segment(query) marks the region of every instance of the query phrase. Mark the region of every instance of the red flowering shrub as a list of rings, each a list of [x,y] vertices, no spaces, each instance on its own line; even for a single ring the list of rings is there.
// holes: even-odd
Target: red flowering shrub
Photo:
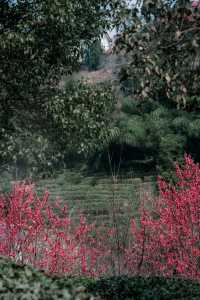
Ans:
[[[131,219],[130,234],[131,239],[128,245],[124,245],[119,239],[115,228],[97,227],[93,224],[87,224],[86,219],[81,215],[78,224],[72,221],[68,214],[67,207],[60,204],[58,200],[52,205],[48,204],[48,191],[41,200],[34,191],[34,186],[21,183],[14,186],[12,192],[7,198],[4,194],[0,196],[0,255],[9,257],[20,263],[30,264],[47,272],[55,274],[81,275],[95,277],[103,275],[126,274],[148,276],[179,276],[194,279],[200,279],[200,168],[189,156],[185,156],[185,165],[182,169],[178,164],[176,168],[177,182],[174,187],[161,179],[158,180],[160,195],[155,199],[145,199],[140,207],[140,219],[138,223],[135,219]]]
[[[126,259],[129,272],[147,276],[149,275],[180,276],[193,279],[200,279],[200,169],[199,165],[194,163],[190,156],[185,156],[185,165],[182,169],[178,164],[176,167],[177,182],[175,186],[172,186],[161,179],[158,180],[159,188],[159,197],[151,203],[148,201],[142,203],[140,210],[140,221],[138,225],[134,219],[131,221],[131,231],[133,236],[133,240],[126,251]]]
[[[109,262],[110,254],[109,244],[104,243],[109,239],[109,231],[98,230],[98,236],[95,228],[95,224],[87,224],[84,217],[80,216],[79,224],[73,223],[69,217],[66,206],[62,207],[58,200],[53,206],[48,204],[48,192],[46,192],[42,199],[36,196],[33,185],[29,185],[22,183],[14,186],[13,190],[7,198],[2,195],[0,199],[1,214],[0,215],[0,254],[12,258],[16,261],[23,264],[30,264],[38,268],[43,269],[49,273],[60,274],[67,273],[67,274],[91,276],[95,277],[108,272],[110,266]]]

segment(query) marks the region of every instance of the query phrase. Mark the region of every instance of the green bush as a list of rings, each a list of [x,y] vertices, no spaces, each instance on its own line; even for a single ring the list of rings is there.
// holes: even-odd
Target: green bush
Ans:
[[[43,273],[28,266],[20,266],[4,258],[0,257],[0,300],[6,300],[10,299],[15,300],[55,300],[59,299],[68,300],[95,300],[93,299],[116,300],[128,299],[141,300],[196,300],[200,299],[200,283],[187,280],[183,280],[175,278],[169,279],[158,277],[151,278],[135,277],[129,277],[123,276],[119,277],[101,278],[97,280],[93,279],[77,277],[71,277],[55,278],[48,276]]]
[[[177,279],[169,279],[157,277],[153,278],[147,278],[139,277],[131,278],[124,276],[122,277],[116,277],[101,279],[95,282],[91,282],[87,284],[87,288],[93,293],[99,294],[103,299],[122,300],[128,299],[141,300],[195,300],[200,299],[200,283],[190,281],[186,280]]]
[[[179,110],[157,102],[145,101],[139,101],[133,97],[125,97],[122,102],[121,112],[116,119],[113,129],[115,133],[108,141],[107,147],[103,148],[106,154],[108,149],[112,158],[113,165],[119,166],[123,170],[128,168],[136,172],[141,168],[141,172],[154,174],[155,173],[170,179],[174,173],[176,161],[181,163],[185,152],[190,154],[194,157],[196,161],[200,162],[199,147],[200,120],[198,112],[188,112],[181,109]],[[98,157],[100,161],[99,165],[102,166],[107,157],[101,153]]]
[[[86,292],[86,289],[80,281],[75,281],[64,279],[57,278],[53,278],[49,277],[42,273],[27,266],[20,266],[13,263],[1,257],[0,260],[0,299],[3,300],[44,300],[55,300],[59,299],[68,300],[86,300],[95,299]]]

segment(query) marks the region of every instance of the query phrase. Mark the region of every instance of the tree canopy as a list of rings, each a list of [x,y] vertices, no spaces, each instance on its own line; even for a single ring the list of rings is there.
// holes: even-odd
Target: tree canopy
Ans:
[[[31,98],[36,98],[41,100],[40,93],[42,89],[47,85],[53,87],[63,71],[69,73],[77,69],[82,53],[82,47],[84,43],[88,43],[99,37],[110,24],[111,19],[114,12],[111,8],[111,4],[119,5],[117,0],[94,0],[71,1],[62,0],[50,1],[28,0],[18,0],[14,2],[7,0],[2,0],[0,7],[0,92],[1,104],[8,107],[8,101],[12,103],[17,101],[18,105],[25,105],[27,102],[30,109]]]
[[[47,108],[54,102],[54,109],[50,111],[52,115],[56,111],[55,104],[58,105],[58,111],[64,102],[67,107],[66,95],[61,95],[58,84],[63,74],[67,75],[79,69],[85,45],[91,44],[101,36],[105,30],[111,26],[114,19],[119,13],[125,2],[117,0],[83,0],[79,1],[65,0],[46,1],[34,0],[0,0],[0,139],[1,143],[0,150],[1,163],[11,160],[15,162],[24,160],[25,156],[28,160],[40,162],[49,161],[51,157],[58,156],[54,153],[58,147],[59,142],[50,137],[53,128],[60,128],[55,120],[55,115],[49,116],[50,112]],[[76,129],[69,126],[55,135],[63,142],[64,136],[69,138],[65,141],[65,145],[77,135],[80,143],[88,140],[87,135],[93,132],[83,132],[80,138],[79,127],[86,128],[87,124],[80,124],[85,120],[74,118],[77,123]],[[86,100],[83,93],[79,92],[79,105]],[[94,114],[89,116],[94,122],[94,128],[99,121]],[[70,106],[66,108],[66,114],[72,109],[78,109]],[[94,98],[91,94],[92,100],[90,104],[94,106]],[[85,113],[84,107],[80,113]],[[93,111],[91,106],[88,111]],[[70,118],[75,115],[71,113]],[[98,95],[95,99],[99,100]]]
[[[178,108],[182,107],[190,111],[199,109],[200,105],[199,83],[200,75],[200,6],[196,0],[192,2],[188,0],[181,1],[146,0],[142,1],[137,1],[137,4],[129,11],[130,21],[117,42],[117,49],[126,53],[129,57],[129,61],[121,73],[122,82],[128,79],[132,81],[132,93],[139,99],[151,99],[175,104]],[[138,7],[138,2],[140,2],[140,8]]]
[[[113,158],[113,164],[129,169],[133,169],[135,173],[140,169],[143,174],[144,171],[157,173],[171,177],[175,161],[181,162],[184,152],[190,153],[196,160],[200,162],[199,147],[200,119],[199,115],[200,99],[199,81],[200,77],[200,2],[185,0],[180,1],[150,0],[140,1],[134,1],[125,14],[119,30],[119,36],[116,42],[115,49],[120,57],[125,57],[119,68],[119,84],[123,92],[120,111],[116,119],[114,133],[109,143],[110,151]]]

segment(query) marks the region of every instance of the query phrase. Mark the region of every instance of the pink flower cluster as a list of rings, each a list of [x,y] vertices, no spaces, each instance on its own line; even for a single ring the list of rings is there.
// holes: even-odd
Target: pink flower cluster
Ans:
[[[79,223],[69,217],[67,206],[63,206],[57,199],[54,204],[49,203],[49,195],[47,191],[40,200],[35,191],[34,186],[21,183],[16,184],[9,196],[0,195],[0,255],[9,257],[21,264],[29,264],[37,268],[45,270],[47,273],[60,275],[64,274],[97,277],[104,275],[110,275],[118,273],[147,276],[177,276],[194,279],[200,279],[200,168],[189,156],[185,156],[185,165],[182,169],[179,165],[176,166],[177,184],[173,186],[158,178],[159,196],[154,199],[146,199],[140,204],[140,220],[132,219],[130,225],[129,242],[124,244],[118,239],[120,227],[108,228],[104,226],[98,227],[94,224],[88,224],[82,214],[79,218]]]
[[[101,228],[101,234],[97,237],[96,235],[95,224],[87,224],[84,216],[80,216],[79,223],[72,222],[68,214],[67,206],[62,206],[58,200],[52,205],[48,203],[49,194],[46,192],[42,199],[37,196],[33,185],[29,185],[21,183],[14,186],[12,191],[8,197],[1,195],[0,200],[0,255],[9,257],[21,264],[29,264],[35,267],[57,275],[66,273],[68,274],[90,276],[94,277],[99,276],[109,271],[107,261],[109,254],[109,247],[106,246],[105,240],[108,240],[109,236],[106,236],[107,232]]]
[[[127,259],[129,268],[133,271],[137,270],[140,275],[177,276],[194,279],[200,279],[200,170],[199,165],[194,163],[190,156],[185,156],[185,166],[182,170],[178,164],[176,167],[176,172],[177,182],[175,186],[172,186],[161,179],[158,179],[159,191],[159,197],[151,202],[151,207],[149,201],[142,203],[141,208],[140,221],[138,225],[134,219],[131,223],[131,231],[134,238],[127,251]]]

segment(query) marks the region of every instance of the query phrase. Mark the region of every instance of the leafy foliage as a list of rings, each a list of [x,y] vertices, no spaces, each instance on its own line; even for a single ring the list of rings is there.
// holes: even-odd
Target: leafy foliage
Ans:
[[[178,107],[182,107],[190,111],[199,108],[199,91],[198,87],[200,64],[200,46],[199,41],[200,19],[199,15],[200,11],[198,5],[190,1],[165,1],[159,0],[157,1],[141,1],[141,6],[139,10],[137,4],[131,11],[130,24],[127,25],[117,43],[117,47],[119,51],[123,51],[129,55],[129,63],[124,67],[123,76],[123,80],[127,79],[132,80],[132,91],[138,99],[150,99],[167,103],[173,103]]]
[[[114,121],[112,130],[105,140],[106,144],[102,152],[96,153],[96,165],[108,164],[106,156],[109,148],[110,155],[113,159],[113,165],[120,166],[122,171],[131,170],[141,173],[156,173],[169,178],[174,174],[175,168],[175,161],[182,163],[182,159],[185,152],[189,153],[194,157],[196,161],[200,162],[199,149],[199,114],[198,110],[188,111],[182,108],[178,109],[169,103],[162,101],[156,101],[149,99],[138,100],[137,95],[130,95],[120,100],[120,110]]]
[[[41,174],[38,176],[44,176],[51,173],[52,169],[57,167],[61,167],[63,164],[62,154],[58,150],[42,133],[36,133],[33,131],[24,131],[15,129],[13,133],[9,135],[8,133],[4,135],[0,149],[1,155],[1,161],[3,164],[1,171],[6,171],[11,174],[13,178],[17,179],[22,178],[29,178],[33,177],[37,174]]]
[[[1,209],[0,220],[0,254],[10,258],[21,264],[28,264],[43,270],[49,274],[61,275],[65,274],[70,275],[92,277],[110,276],[114,274],[149,277],[153,276],[199,280],[200,276],[199,262],[200,258],[199,231],[200,206],[199,202],[200,188],[200,168],[189,156],[185,156],[185,166],[176,165],[176,183],[173,185],[159,178],[158,182],[159,188],[159,194],[156,198],[144,197],[141,202],[136,218],[132,218],[130,224],[130,232],[128,229],[124,240],[124,231],[119,227],[116,207],[112,205],[113,222],[112,226],[100,226],[94,223],[88,223],[83,215],[78,215],[77,219],[72,219],[69,214],[68,208],[57,199],[53,204],[48,203],[49,195],[47,191],[41,199],[36,195],[33,184],[17,183],[9,194],[0,196],[0,205]]]
[[[119,165],[121,160],[120,169],[132,168],[136,172],[139,168],[142,171],[156,173],[170,178],[175,169],[175,160],[181,163],[185,150],[189,153],[198,161],[200,160],[198,144],[199,142],[199,112],[188,112],[181,109],[178,110],[172,107],[168,107],[163,103],[147,100],[140,101],[130,96],[123,99],[121,108],[121,112],[116,119],[114,123],[115,127],[111,130],[107,140],[107,145],[104,149],[100,157],[101,165],[106,158],[105,152],[109,149],[110,153],[113,158],[113,164]]]
[[[114,142],[110,140],[110,151],[113,155],[119,148],[123,149],[120,159],[118,153],[117,164],[121,161],[121,167],[125,166],[138,170],[138,159],[142,170],[146,169],[151,172],[156,172],[170,178],[175,159],[181,162],[184,152],[191,153],[196,160],[200,162],[199,151],[199,90],[198,86],[200,70],[200,53],[199,34],[200,26],[199,22],[200,7],[198,1],[166,1],[158,0],[154,1],[144,0],[133,3],[126,12],[124,20],[121,24],[121,32],[117,40],[115,49],[119,56],[126,56],[119,73],[119,79],[122,91],[127,95],[122,104],[122,108],[115,124],[117,128]],[[132,155],[128,149],[132,148]]]
[[[86,0],[79,2],[58,0],[54,2],[28,1],[15,1],[3,0],[1,7],[1,28],[0,33],[1,45],[0,49],[1,57],[1,105],[5,108],[23,108],[25,104],[30,110],[31,105],[35,105],[35,95],[39,101],[43,101],[40,96],[41,90],[45,86],[52,87],[60,77],[63,71],[70,73],[78,67],[82,52],[83,44],[89,42],[100,35],[106,27],[110,25],[111,15],[116,12],[110,10],[109,1],[105,0],[93,1]],[[117,1],[113,1],[118,8]]]
[[[49,123],[49,129],[51,128],[52,132],[51,134],[52,138],[56,137],[59,132],[60,136],[56,144],[60,144],[64,151],[69,150],[76,151],[87,156],[90,152],[94,151],[96,147],[98,147],[97,143],[100,142],[104,135],[108,130],[110,122],[110,117],[114,104],[114,97],[110,86],[102,85],[91,86],[80,82],[72,82],[66,86],[65,92],[60,92],[60,94],[53,97],[45,104],[44,108],[46,112]]]
[[[0,146],[0,157],[5,169],[12,171],[15,175],[16,179],[35,176],[37,174],[51,173],[54,168],[64,167],[67,162],[70,155],[80,159],[81,156],[87,157],[90,152],[95,151],[95,149],[109,130],[111,122],[110,115],[114,105],[114,97],[110,86],[91,86],[81,82],[68,81],[65,89],[49,96],[48,100],[42,105],[40,113],[30,114],[30,112],[16,111],[15,115],[9,120],[10,125],[10,129],[4,128],[3,123],[0,132],[0,138],[2,142]]]
[[[115,263],[112,253],[115,244],[113,239],[114,231],[103,226],[96,228],[95,223],[91,224],[87,222],[85,217],[81,214],[77,218],[72,220],[70,213],[66,204],[62,204],[58,198],[51,204],[49,200],[49,195],[47,191],[41,198],[37,197],[33,184],[26,184],[22,182],[14,185],[11,192],[7,195],[0,195],[0,205],[1,209],[0,216],[0,254],[11,259],[20,264],[26,264],[45,271],[46,273],[54,275],[70,275],[92,277],[97,277],[103,274],[112,274]]]
[[[199,283],[187,280],[175,279],[167,279],[159,277],[152,278],[132,277],[128,277],[124,276],[118,277],[103,278],[98,280],[94,280],[78,277],[69,277],[57,278],[49,277],[38,271],[28,266],[20,266],[6,259],[1,257],[0,262],[1,270],[0,268],[1,288],[0,294],[2,300],[10,298],[18,300],[19,299],[31,299],[43,300],[47,299],[52,300],[62,299],[71,300],[87,300],[94,299],[94,295],[98,295],[97,299],[114,299],[112,300],[129,299],[144,300],[154,300],[185,299],[198,300],[200,293],[200,287]]]
[[[128,266],[131,266],[132,271],[151,276],[154,275],[158,276],[163,275],[167,277],[175,276],[195,279],[199,279],[200,272],[199,263],[200,252],[199,245],[199,212],[200,208],[199,203],[199,192],[200,169],[199,165],[194,163],[190,156],[185,156],[185,164],[182,168],[177,163],[176,170],[177,183],[172,185],[160,178],[158,182],[159,186],[159,197],[151,202],[151,199],[144,199],[139,212],[141,212],[139,226],[136,220],[132,220],[131,229],[133,236],[133,241],[132,245],[127,253],[128,261]]]
[[[97,70],[101,62],[101,57],[103,53],[103,48],[102,50],[101,41],[99,40],[95,40],[91,45],[86,48],[85,53],[85,57],[84,62],[86,66],[87,66],[90,71],[95,70]]]
[[[62,160],[65,153],[61,152],[60,145],[56,146],[55,135],[50,136],[53,126],[49,121],[46,116],[50,114],[46,109],[56,97],[65,98],[58,87],[62,74],[68,75],[79,69],[84,47],[88,45],[101,36],[105,29],[112,26],[113,18],[118,15],[120,7],[124,6],[124,1],[113,0],[85,1],[39,1],[19,0],[15,1],[3,0],[0,7],[0,124],[1,131],[0,136],[1,145],[0,154],[1,164],[14,165],[13,169],[22,170],[29,167],[29,176],[35,172],[44,172],[44,167],[52,169],[52,165],[56,166],[62,164]],[[82,134],[82,125],[85,129],[87,125],[82,124],[83,119],[79,120],[76,114],[71,114],[71,123],[77,123]],[[61,134],[60,144],[65,147],[69,142],[69,138],[64,141],[63,131],[56,133],[56,141]],[[69,125],[67,136],[73,136],[74,127]],[[23,175],[18,178],[28,176],[26,171],[17,171]],[[49,118],[55,121],[54,115]],[[83,94],[82,101],[86,101]],[[72,115],[76,118],[72,122]],[[96,126],[94,115],[93,120]],[[94,108],[90,107],[90,111]]]
[[[0,289],[0,296],[2,300],[10,299],[19,300],[23,299],[28,300],[46,300],[44,299],[53,300],[61,299],[72,300],[89,300],[94,298],[88,293],[82,284],[73,282],[66,279],[64,280],[56,278],[48,277],[43,273],[36,270],[28,266],[20,266],[16,264],[5,258],[1,257],[0,260],[0,276],[1,280]]]
[[[100,295],[103,299],[109,299],[118,300],[122,299],[149,300],[161,300],[182,299],[186,299],[197,300],[200,295],[200,284],[196,282],[188,281],[190,280],[172,279],[168,279],[160,277],[152,277],[148,278],[140,277],[130,277],[122,276],[120,277],[116,277],[104,278],[100,279],[95,282],[88,283],[88,288],[92,293],[96,293]]]

